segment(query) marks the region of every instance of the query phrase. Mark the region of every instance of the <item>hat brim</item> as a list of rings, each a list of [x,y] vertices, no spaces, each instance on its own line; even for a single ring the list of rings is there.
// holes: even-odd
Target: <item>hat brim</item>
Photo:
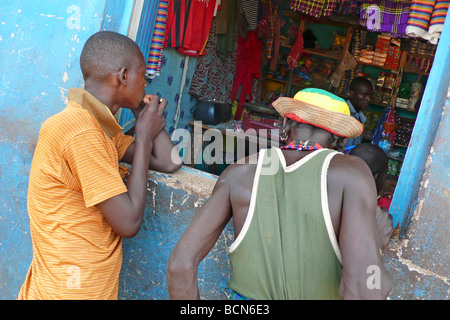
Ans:
[[[285,116],[297,122],[309,124],[328,131],[339,136],[349,138],[354,138],[360,136],[363,132],[364,128],[363,124],[353,117],[342,113],[328,110],[296,99],[284,97],[281,97],[272,103],[273,106],[281,116],[285,117]]]

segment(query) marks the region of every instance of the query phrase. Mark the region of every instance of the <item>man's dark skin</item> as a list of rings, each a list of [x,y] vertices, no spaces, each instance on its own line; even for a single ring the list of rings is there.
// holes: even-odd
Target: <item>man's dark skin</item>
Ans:
[[[367,165],[359,158],[340,154],[333,157],[329,167],[327,178],[328,201],[332,223],[340,247],[343,264],[342,275],[339,293],[343,299],[385,299],[391,289],[391,279],[385,269],[381,258],[377,226],[375,219],[376,204],[376,192],[373,177]],[[177,244],[170,255],[167,274],[170,299],[200,299],[197,283],[197,272],[199,263],[210,251],[228,222],[233,217],[235,240],[242,229],[248,212],[256,166],[257,153],[247,158],[247,164],[232,164],[221,174],[208,201],[202,206]],[[309,130],[295,129],[290,132],[287,143],[293,140],[314,141],[325,148],[329,146],[331,134],[325,130],[315,129],[312,134]],[[368,277],[367,268],[374,265],[379,267],[381,289],[369,289],[367,285]],[[282,150],[287,165],[293,164],[313,151]]]
[[[373,95],[373,88],[370,82],[359,81],[350,88],[349,93],[349,99],[353,106],[356,112],[365,111],[369,106],[371,99]]]
[[[95,76],[85,79],[85,89],[92,94],[110,109],[113,115],[122,107],[131,109],[136,117],[135,134],[135,140],[130,146],[121,160],[132,165],[126,184],[128,192],[113,197],[97,205],[114,231],[122,237],[132,237],[137,234],[140,229],[143,218],[147,187],[149,169],[166,172],[175,172],[181,165],[181,159],[172,160],[171,153],[174,146],[167,133],[164,129],[165,125],[164,110],[167,105],[167,100],[153,95],[145,95],[145,88],[147,84],[145,77],[146,64],[142,53],[136,49],[135,58],[130,66],[125,66],[116,72],[112,72],[102,81],[98,80]]]

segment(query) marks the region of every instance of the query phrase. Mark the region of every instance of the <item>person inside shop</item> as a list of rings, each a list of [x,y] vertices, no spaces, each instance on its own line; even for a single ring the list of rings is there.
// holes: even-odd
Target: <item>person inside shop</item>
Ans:
[[[380,235],[381,248],[385,248],[389,243],[394,231],[392,220],[392,216],[390,215],[385,207],[381,206],[379,202],[384,185],[387,177],[388,167],[388,158],[385,152],[380,147],[370,143],[361,143],[353,148],[350,152],[349,155],[358,157],[365,161],[371,171],[375,182],[378,197],[378,202],[376,214],[376,220]]]
[[[153,95],[145,95],[146,81],[145,77],[146,63],[138,45],[126,36],[114,32],[102,31],[91,36],[84,45],[80,58],[80,64],[85,83],[85,89],[73,88],[68,91],[68,104],[62,111],[46,120],[42,126],[31,166],[27,201],[32,242],[33,258],[24,283],[19,293],[18,299],[109,299],[117,299],[119,275],[122,262],[122,238],[137,235],[142,223],[147,192],[148,169],[172,172],[178,169],[182,163],[171,157],[171,152],[174,147],[165,129],[165,119],[163,113],[168,101]],[[135,137],[125,135],[113,116],[121,107],[131,109],[136,116]],[[132,164],[126,183],[127,168],[118,164],[120,160]]]
[[[391,279],[383,265],[380,253],[379,237],[375,218],[376,208],[376,190],[372,175],[368,167],[362,159],[342,154],[336,151],[344,148],[345,138],[360,136],[363,130],[362,124],[351,116],[346,101],[322,89],[309,88],[298,92],[293,99],[284,97],[278,99],[272,104],[284,119],[281,136],[286,142],[286,147],[263,149],[259,152],[246,158],[246,164],[232,164],[220,175],[210,197],[199,210],[170,254],[167,271],[168,288],[171,299],[200,299],[197,280],[198,265],[213,247],[225,226],[233,218],[235,238],[228,251],[231,264],[231,279],[229,286],[232,290],[232,299],[386,299],[391,289]],[[376,268],[377,285],[372,284],[370,268]]]
[[[347,101],[350,110],[351,116],[360,121],[363,125],[366,121],[366,117],[364,113],[369,106],[374,91],[372,83],[368,79],[364,77],[356,77],[351,83],[349,89],[349,98]],[[349,150],[362,142],[362,135],[354,138],[348,138],[345,145],[347,150]]]

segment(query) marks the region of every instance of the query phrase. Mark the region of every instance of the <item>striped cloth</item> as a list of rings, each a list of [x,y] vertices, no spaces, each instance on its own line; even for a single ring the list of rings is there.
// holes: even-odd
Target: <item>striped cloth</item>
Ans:
[[[246,20],[248,25],[248,30],[252,30],[253,31],[257,29],[259,18],[259,14],[260,8],[262,4],[260,0],[242,0],[242,7],[244,14]]]
[[[450,1],[437,0],[430,20],[430,24],[428,32],[429,32],[431,36],[430,43],[437,44],[438,40],[440,37],[448,10],[450,5]]]
[[[360,24],[367,27],[370,31],[387,33],[394,36],[402,37],[406,37],[406,28],[410,11],[410,4],[386,0],[375,0],[369,3],[364,3],[361,5],[360,16]]]
[[[450,3],[450,1],[438,0],[413,0],[411,6],[411,10],[407,24],[406,33],[409,36],[422,38],[428,40],[433,44],[437,44],[439,38],[442,31],[445,19]]]
[[[338,0],[291,0],[290,5],[291,10],[293,10],[305,15],[317,18],[330,16],[336,9],[337,4]]]
[[[413,0],[411,4],[411,8],[409,18],[407,23],[406,34],[410,36],[421,37],[428,40],[431,38],[428,32],[429,25],[435,4],[435,0]]]
[[[33,252],[33,258],[27,276],[19,294],[19,299],[60,300],[87,299],[117,299],[119,279],[122,261],[122,238],[114,232],[96,204],[128,191],[123,181],[127,171],[118,164],[134,139],[130,136],[125,136],[108,108],[87,91],[77,88],[69,90],[68,97],[69,102],[64,110],[45,121],[41,128],[30,171],[27,201]]]
[[[169,4],[169,0],[160,0],[155,23],[149,54],[147,61],[147,68],[146,73],[148,77],[153,78],[159,75],[161,67],[161,62],[164,43],[165,34],[167,19]]]

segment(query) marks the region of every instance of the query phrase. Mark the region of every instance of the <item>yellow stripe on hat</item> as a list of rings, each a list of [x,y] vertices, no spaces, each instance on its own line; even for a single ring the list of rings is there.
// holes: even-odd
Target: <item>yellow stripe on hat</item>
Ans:
[[[313,88],[308,88],[298,92],[293,98],[330,111],[338,112],[343,114],[350,115],[350,111],[347,103],[341,98],[333,94],[321,89]]]

